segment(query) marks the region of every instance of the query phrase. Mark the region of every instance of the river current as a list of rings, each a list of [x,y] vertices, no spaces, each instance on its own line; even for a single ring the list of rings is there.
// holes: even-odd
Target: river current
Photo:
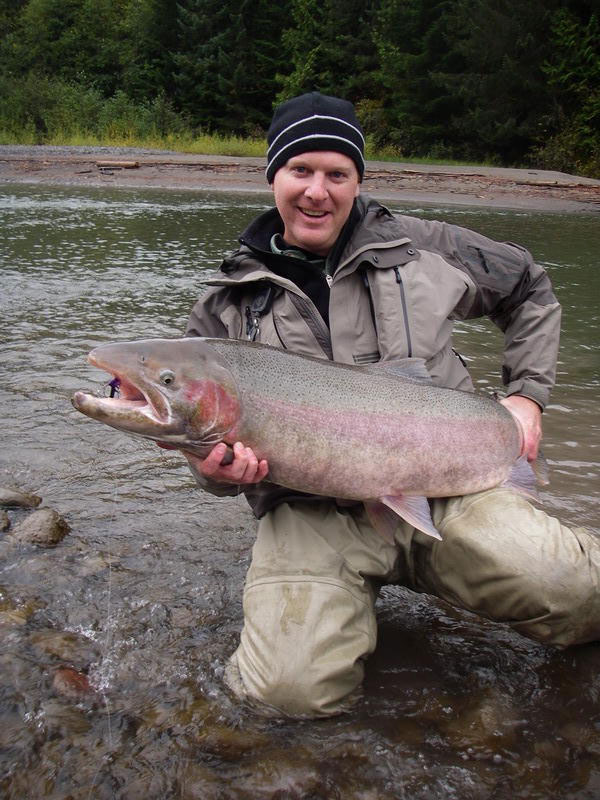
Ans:
[[[378,605],[380,635],[377,651],[368,663],[364,698],[351,714],[330,720],[298,722],[265,720],[233,700],[222,684],[222,670],[242,628],[241,593],[256,525],[243,499],[218,499],[198,491],[181,457],[93,422],[74,411],[68,399],[78,389],[99,388],[105,377],[86,363],[88,350],[107,340],[179,336],[202,285],[248,221],[269,204],[269,197],[141,190],[90,190],[4,185],[0,194],[0,393],[3,415],[0,485],[15,484],[40,495],[69,522],[71,533],[54,549],[10,544],[8,535],[0,540],[0,791],[5,798],[264,800],[393,800],[590,800],[600,797],[600,645],[592,644],[561,652],[527,640],[511,630],[400,587],[384,587]],[[564,309],[558,384],[544,418],[544,447],[552,482],[541,494],[540,505],[569,524],[584,525],[600,536],[600,271],[600,223],[592,214],[568,215],[390,204],[390,208],[472,227],[492,237],[524,244],[547,269]],[[458,324],[454,343],[468,361],[479,391],[499,390],[500,334],[489,322]],[[58,677],[66,667],[87,678],[89,691],[69,690]],[[13,525],[26,512],[10,510]]]

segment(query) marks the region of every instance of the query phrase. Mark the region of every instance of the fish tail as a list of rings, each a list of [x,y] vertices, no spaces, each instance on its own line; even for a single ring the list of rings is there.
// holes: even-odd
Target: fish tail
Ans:
[[[536,459],[531,465],[536,476],[537,482],[540,486],[545,486],[550,483],[549,476],[549,465],[541,449],[540,448]]]
[[[520,456],[511,469],[509,474],[505,481],[501,484],[504,487],[510,488],[524,495],[533,499],[537,499],[538,495],[536,486],[537,482],[537,478],[534,470],[527,460],[525,456]]]

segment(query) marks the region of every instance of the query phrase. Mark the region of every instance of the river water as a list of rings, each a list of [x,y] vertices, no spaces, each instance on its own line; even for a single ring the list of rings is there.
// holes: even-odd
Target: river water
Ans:
[[[88,350],[106,340],[181,335],[188,313],[206,278],[247,221],[269,203],[269,197],[198,193],[4,186],[0,198],[0,367],[3,420],[0,485],[13,483],[39,494],[68,520],[72,532],[57,547],[46,549],[0,541],[0,793],[6,798],[125,798],[367,800],[588,799],[600,797],[600,646],[589,645],[562,652],[528,641],[512,631],[398,587],[385,588],[379,601],[380,640],[366,671],[365,696],[354,712],[336,719],[313,722],[268,721],[234,702],[222,685],[222,669],[241,629],[241,592],[255,525],[242,499],[217,499],[197,491],[181,457],[93,422],[73,410],[68,399],[76,389],[98,387],[104,378],[85,362]],[[586,525],[600,536],[599,278],[600,224],[595,216],[405,206],[404,211],[456,222],[529,247],[550,273],[565,312],[558,385],[545,418],[545,451],[551,467],[551,484],[541,495],[541,505],[568,523]],[[499,335],[490,324],[458,325],[456,341],[482,390],[498,388]],[[66,666],[87,677],[90,687],[79,690],[61,680]],[[25,512],[10,511],[14,523]]]

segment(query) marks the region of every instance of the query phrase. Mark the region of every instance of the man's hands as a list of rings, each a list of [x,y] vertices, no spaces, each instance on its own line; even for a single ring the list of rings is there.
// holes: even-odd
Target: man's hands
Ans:
[[[511,395],[499,401],[513,414],[523,434],[523,441],[521,455],[526,455],[528,462],[533,462],[537,458],[539,446],[542,436],[542,425],[541,421],[542,413],[540,408],[536,402],[526,397],[519,395]]]
[[[233,446],[233,461],[226,465],[220,464],[228,449],[225,443],[218,443],[204,460],[184,450],[182,451],[192,470],[204,477],[217,482],[241,485],[259,483],[268,474],[268,462],[263,459],[259,461],[251,448],[245,446],[240,442],[236,442]]]

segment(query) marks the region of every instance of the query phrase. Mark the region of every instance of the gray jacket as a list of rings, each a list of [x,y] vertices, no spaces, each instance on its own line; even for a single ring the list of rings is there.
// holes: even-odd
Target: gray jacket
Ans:
[[[453,321],[489,316],[504,333],[503,380],[507,393],[527,396],[544,408],[554,381],[560,329],[560,309],[547,275],[524,248],[511,243],[498,243],[470,230],[452,225],[392,213],[376,202],[362,195],[357,201],[360,218],[345,245],[330,283],[329,328],[311,300],[295,283],[269,269],[255,249],[245,245],[225,260],[192,311],[185,336],[247,338],[247,331],[261,342],[296,352],[358,365],[410,356],[423,358],[435,384],[463,389],[473,389],[467,370],[452,348]],[[244,491],[258,517],[278,502],[299,495],[265,482]],[[254,302],[267,285],[273,287],[265,313],[257,315]],[[203,487],[218,494],[234,494],[236,488],[202,481]]]

